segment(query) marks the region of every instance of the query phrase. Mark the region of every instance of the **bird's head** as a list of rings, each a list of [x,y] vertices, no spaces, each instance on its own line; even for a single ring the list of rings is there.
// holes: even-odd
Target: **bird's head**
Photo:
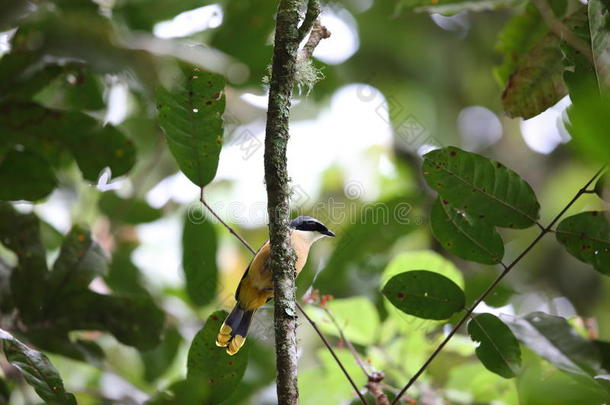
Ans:
[[[322,222],[315,218],[308,216],[300,216],[290,221],[290,228],[295,230],[300,231],[309,235],[312,242],[322,237],[327,236],[333,237],[336,235],[326,227]]]

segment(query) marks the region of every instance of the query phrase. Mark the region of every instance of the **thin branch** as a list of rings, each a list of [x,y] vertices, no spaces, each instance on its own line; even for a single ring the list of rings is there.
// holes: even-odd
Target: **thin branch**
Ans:
[[[316,332],[337,363],[352,386],[358,395],[361,401],[365,405],[369,405],[364,397],[348,372],[338,357],[330,344],[326,338],[319,329],[314,321],[309,317],[297,301],[297,307]]]
[[[553,227],[557,222],[574,203],[586,192],[588,188],[604,170],[605,166],[598,170],[595,174],[576,194],[569,202],[551,222],[548,226],[541,230],[539,234],[517,258],[513,260],[482,294],[466,312],[465,314],[444,339],[415,374],[411,378],[408,382],[402,389],[393,401],[392,405],[397,404],[400,399],[405,393],[417,380],[446,345],[471,315],[476,308],[497,286],[504,278],[521,260]]]
[[[324,306],[319,306],[327,315],[336,328],[342,341],[344,341],[352,354],[356,362],[367,377],[367,378],[371,378],[372,374],[368,370],[359,355],[359,354],[351,342],[344,334],[343,330],[330,310]]]
[[[320,4],[319,0],[309,0],[307,5],[307,9],[305,17],[298,30],[298,42],[300,43],[306,36],[311,30],[321,11]]]
[[[366,387],[375,399],[377,405],[389,405],[390,403],[388,398],[381,386],[381,384],[386,375],[382,372],[369,372],[356,349],[351,342],[345,335],[340,325],[330,310],[326,307],[321,305],[320,307],[327,315],[338,331],[340,338],[345,342],[356,362],[367,377],[367,382]]]
[[[229,225],[208,205],[204,197],[204,189],[205,188],[201,187],[200,196],[200,201],[217,220],[232,234],[253,254],[255,255],[256,251]]]
[[[590,47],[588,43],[577,36],[556,17],[552,9],[546,0],[532,0],[535,5],[538,9],[543,19],[555,36],[563,40],[574,49],[578,52],[587,57],[590,62],[593,63],[593,55]]]
[[[331,35],[330,31],[324,26],[322,26],[320,20],[316,19],[311,30],[311,32],[307,41],[299,52],[298,57],[299,61],[305,60],[311,57],[315,49],[322,40],[330,37]]]

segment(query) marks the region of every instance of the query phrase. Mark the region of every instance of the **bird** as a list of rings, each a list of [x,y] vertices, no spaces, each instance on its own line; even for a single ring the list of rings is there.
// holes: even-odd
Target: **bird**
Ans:
[[[226,353],[232,356],[236,354],[244,344],[255,311],[273,298],[273,285],[272,272],[269,266],[270,244],[268,240],[259,249],[245,271],[236,290],[235,296],[236,304],[223,323],[216,338],[216,345],[220,347],[226,347]],[[309,216],[299,216],[289,223],[291,244],[296,254],[296,272],[297,276],[305,265],[311,245],[318,240],[324,237],[332,237],[336,235],[331,231],[319,220]]]

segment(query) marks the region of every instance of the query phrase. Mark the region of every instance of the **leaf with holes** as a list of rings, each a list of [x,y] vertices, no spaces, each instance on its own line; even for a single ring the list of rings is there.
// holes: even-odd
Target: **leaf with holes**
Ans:
[[[427,153],[424,157],[423,172],[426,182],[457,209],[463,210],[471,214],[484,219],[493,225],[511,228],[526,228],[535,223],[539,215],[539,204],[530,185],[517,174],[500,163],[486,158],[480,155],[464,151],[455,147],[448,147]]]
[[[593,266],[596,270],[605,275],[610,275],[610,211],[588,211],[564,219],[557,228],[556,233],[557,240],[563,245],[569,253],[578,259]]]
[[[495,47],[497,51],[503,55],[503,60],[502,64],[494,68],[494,73],[503,89],[506,85],[509,77],[517,68],[528,55],[528,51],[534,46],[541,37],[548,33],[548,28],[545,24],[541,24],[541,17],[537,9],[533,4],[529,4],[524,8],[522,13],[512,16],[504,25],[498,36],[497,42]]]
[[[191,301],[195,304],[201,306],[206,305],[214,299],[216,294],[218,278],[218,270],[216,261],[217,243],[216,231],[211,223],[203,218],[195,224],[194,219],[187,214],[185,217],[182,239],[183,257],[183,269],[186,280],[186,290]]]
[[[502,317],[519,341],[528,347],[537,354],[550,362],[560,369],[572,373],[588,376],[598,375],[600,370],[600,355],[594,344],[581,336],[572,328],[564,318],[554,316],[541,312],[533,312],[524,317],[516,318]]]
[[[521,353],[519,344],[509,327],[504,324],[500,319],[493,315],[488,313],[484,313],[473,317],[468,325],[468,333],[473,341],[481,343],[476,349],[476,355],[487,369],[505,378],[514,378],[521,365]]]
[[[19,370],[25,379],[35,390],[38,395],[45,401],[49,403],[64,405],[76,405],[75,397],[71,393],[66,392],[61,377],[53,365],[43,353],[30,348],[5,331],[0,329],[0,338],[3,344],[3,349],[8,361]]]
[[[229,356],[222,347],[216,347],[215,342],[216,336],[227,314],[225,311],[216,311],[208,318],[204,326],[195,336],[189,349],[187,365],[187,378],[190,382],[207,388],[209,393],[208,403],[218,403],[222,400],[226,400],[236,389],[244,374],[248,360],[248,344],[244,345],[238,353],[233,356]]]
[[[165,133],[169,148],[182,172],[196,185],[202,187],[211,182],[216,173],[223,136],[223,122],[222,115],[225,109],[224,78],[220,75],[193,68],[184,70],[175,87],[170,90],[160,88],[157,93],[158,120]]]
[[[488,224],[485,220],[463,211],[457,210],[446,200],[438,198],[433,207],[430,215],[431,229],[436,239],[450,252],[463,259],[485,264],[497,264],[502,260],[504,253],[504,244],[499,234],[492,225]]]
[[[558,39],[549,33],[539,40],[526,55],[521,65],[509,76],[507,84],[502,94],[502,102],[505,112],[511,117],[521,117],[527,119],[537,115],[557,103],[561,98],[568,93],[562,76],[563,70],[563,60],[559,45]]]
[[[385,285],[382,291],[386,298],[396,307],[406,313],[420,318],[438,320],[448,319],[455,313],[463,309],[465,305],[465,295],[458,285],[446,277],[434,272],[423,270],[414,270],[399,274],[391,278]]]
[[[519,63],[509,77],[505,88],[502,94],[502,102],[504,109],[509,116],[527,119],[537,115],[555,104],[568,93],[563,77],[564,68],[564,56],[560,47],[561,39],[553,33],[548,33],[539,39],[520,59]],[[581,7],[562,21],[573,31],[585,26],[587,22],[586,13],[586,7]]]

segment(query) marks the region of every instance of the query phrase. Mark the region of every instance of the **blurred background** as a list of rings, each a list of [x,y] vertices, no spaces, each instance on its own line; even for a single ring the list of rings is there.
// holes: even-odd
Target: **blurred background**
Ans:
[[[85,180],[73,161],[60,158],[57,164],[58,188],[41,202],[15,204],[21,212],[35,212],[42,220],[49,262],[58,256],[58,244],[51,243],[77,223],[91,226],[94,237],[112,259],[108,276],[94,280],[91,288],[97,292],[145,290],[166,314],[167,327],[161,345],[147,353],[119,343],[111,335],[97,332],[70,332],[100,344],[105,357],[98,365],[49,354],[79,404],[142,403],[185,374],[186,355],[191,340],[209,313],[233,307],[233,292],[251,257],[248,251],[199,205],[199,190],[178,170],[156,122],[154,91],[177,75],[179,62],[192,63],[226,76],[225,140],[215,181],[204,189],[208,203],[256,248],[267,239],[266,193],[263,178],[263,149],[267,88],[264,82],[270,60],[276,1],[266,0],[164,0],[34,1],[10,0],[0,15],[0,52],[7,55],[16,48],[59,63],[84,62],[87,67],[63,71],[33,94],[34,101],[50,108],[81,111],[114,126],[136,145],[135,166],[125,176],[101,171],[97,183]],[[439,248],[431,236],[427,216],[435,196],[420,177],[421,154],[449,144],[499,160],[519,173],[535,190],[541,205],[541,223],[547,223],[597,169],[572,148],[561,119],[570,101],[567,96],[545,112],[527,120],[509,118],[502,113],[501,96],[510,62],[497,46],[505,23],[526,7],[526,2],[511,2],[511,7],[460,12],[452,15],[418,13],[401,1],[348,0],[325,3],[320,21],[333,33],[315,49],[313,62],[324,78],[310,88],[303,86],[295,92],[288,157],[294,215],[315,215],[339,236],[316,243],[298,285],[299,298],[315,289],[335,297],[328,304],[347,334],[373,368],[385,372],[388,391],[403,386],[442,337],[442,325],[405,316],[382,300],[379,289],[398,266],[435,266],[465,288],[470,302],[491,282],[500,269],[463,261]],[[580,332],[610,340],[609,282],[588,266],[569,256],[550,235],[528,256],[479,310],[513,317],[538,310],[570,318]],[[515,380],[506,380],[486,370],[474,356],[474,343],[458,334],[413,390],[423,404],[589,404],[590,386],[575,383],[537,357],[524,353],[525,373]],[[307,323],[301,320],[299,330],[302,404],[344,404],[354,397],[350,387]],[[225,404],[275,404],[272,305],[257,312],[250,339],[249,364],[244,379]],[[200,306],[187,295],[182,267],[182,235],[185,222],[214,224],[218,283],[207,287],[216,293]],[[308,310],[330,336],[360,384],[366,381],[321,310],[312,304]],[[506,246],[505,262],[511,260],[537,235],[536,227],[523,231],[501,230]],[[10,404],[35,404],[37,395],[24,385],[10,395]],[[601,200],[586,194],[569,212],[604,208]],[[10,260],[10,252],[2,248],[0,255]]]

